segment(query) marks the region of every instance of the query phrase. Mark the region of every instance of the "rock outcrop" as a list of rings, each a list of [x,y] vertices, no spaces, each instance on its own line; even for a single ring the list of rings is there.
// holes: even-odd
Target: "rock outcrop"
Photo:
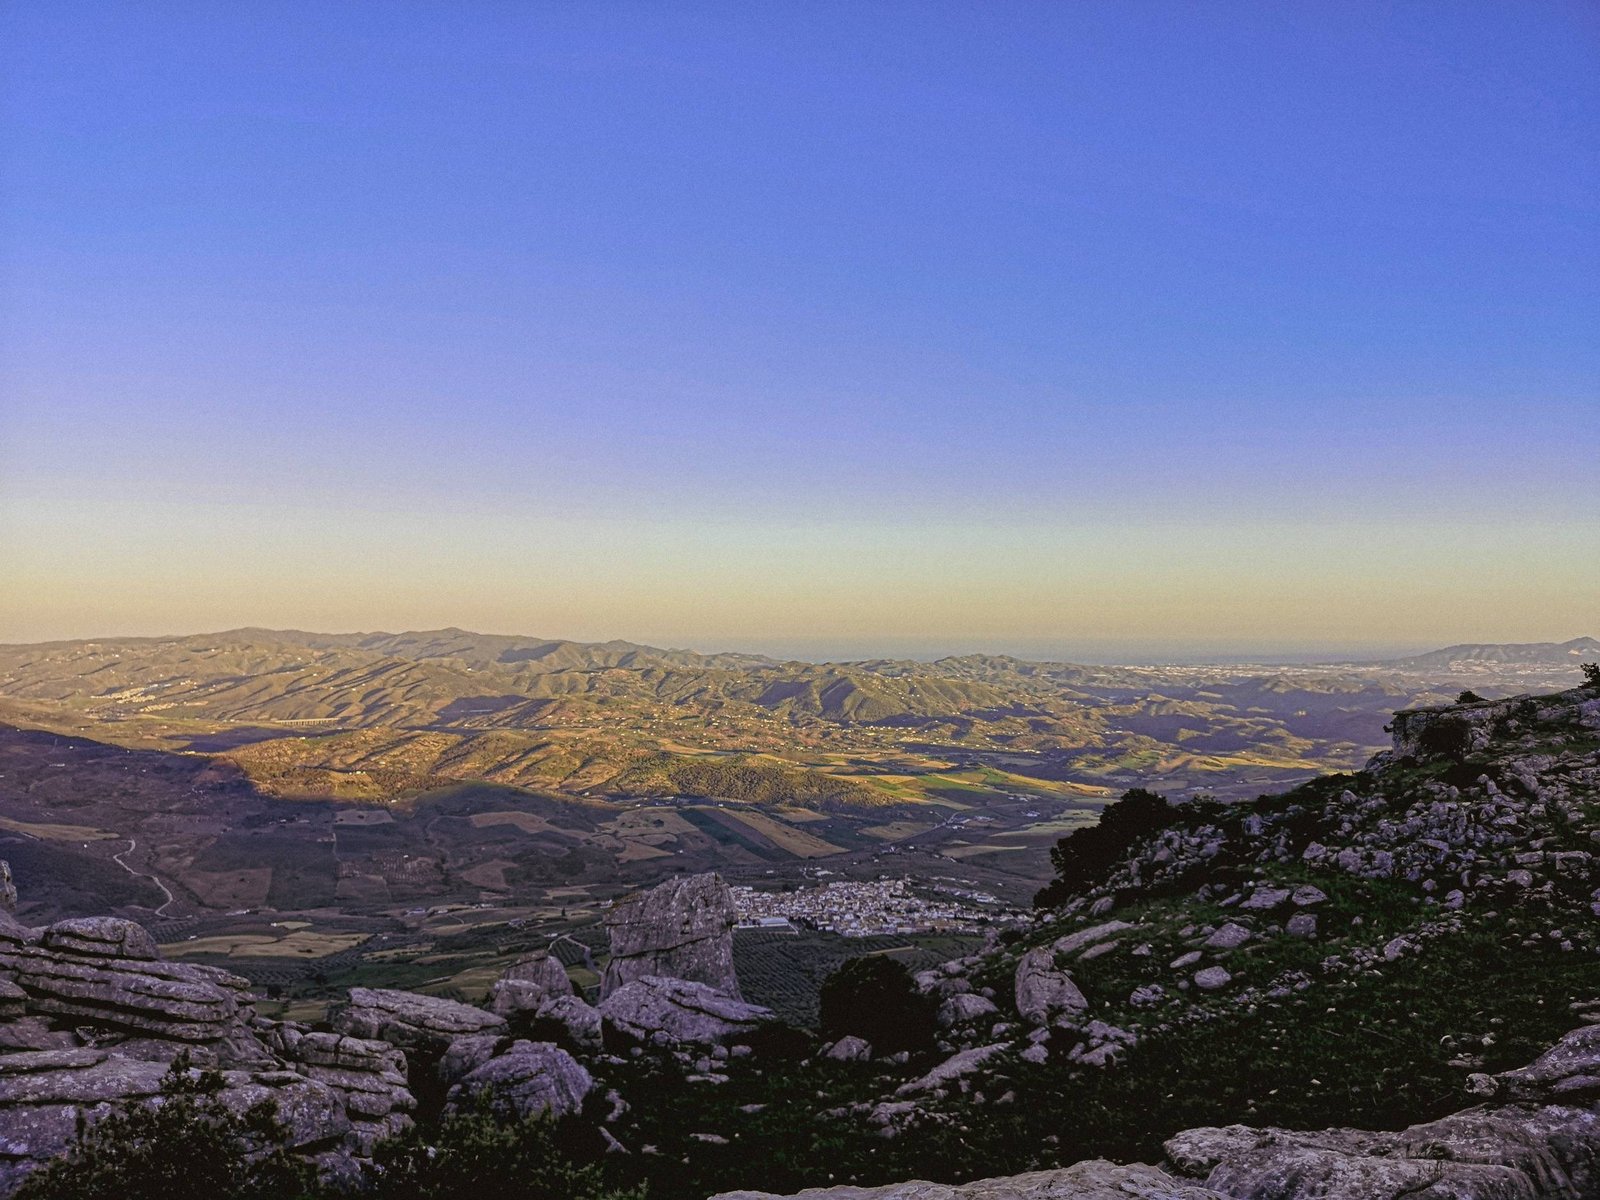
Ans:
[[[147,1101],[157,1096],[170,1064],[139,1059],[92,1047],[0,1054],[0,1194],[10,1194],[37,1165],[63,1152],[71,1142],[80,1119],[93,1122],[123,1103]],[[330,1087],[289,1070],[223,1072],[224,1089],[217,1098],[238,1113],[266,1099],[276,1104],[278,1119],[288,1130],[288,1148],[342,1174],[355,1174],[351,1156],[359,1148],[346,1140],[353,1130],[341,1097]]]
[[[358,987],[350,989],[348,1002],[332,1015],[330,1023],[336,1031],[356,1038],[380,1040],[405,1051],[435,1057],[443,1054],[453,1040],[466,1035],[504,1031],[504,1017],[456,1001],[397,990]]]
[[[236,1039],[254,1012],[248,981],[216,967],[162,961],[149,934],[133,922],[111,918],[62,921],[43,929],[29,929],[10,922],[0,923],[0,979],[23,993],[23,1005],[31,1014],[191,1044],[220,1046]]]
[[[1029,951],[1022,957],[1016,970],[1014,984],[1016,1005],[1020,1016],[1034,1026],[1046,1027],[1075,1019],[1087,1010],[1088,1002],[1069,974],[1055,965],[1056,954],[1052,947],[1042,946]]]
[[[979,1180],[953,1186],[917,1181],[877,1187],[844,1187],[813,1189],[796,1194],[791,1200],[1226,1200],[1220,1194],[1199,1186],[1181,1183],[1158,1168],[1138,1164],[1125,1166],[1094,1159],[1060,1170],[1039,1171],[1016,1176]],[[720,1194],[712,1200],[783,1200],[769,1192],[739,1191]]]
[[[122,1105],[149,1101],[159,1094],[165,1075],[181,1054],[198,1067],[221,1069],[221,1102],[239,1113],[261,1101],[271,1101],[288,1132],[288,1148],[331,1176],[352,1180],[378,1140],[409,1125],[413,1099],[406,1085],[406,1057],[388,1044],[257,1019],[247,981],[214,967],[164,961],[150,933],[132,921],[107,917],[66,920],[38,930],[0,919],[0,1195],[9,1194],[35,1166],[65,1150],[81,1120],[93,1122]]]
[[[556,1116],[577,1112],[594,1086],[593,1077],[569,1053],[550,1043],[536,1043],[519,1040],[474,1066],[449,1089],[448,1107],[459,1107],[482,1096],[489,1096],[493,1102],[507,1105],[521,1117],[545,1110]]]
[[[535,1011],[546,1001],[555,997],[573,995],[573,987],[564,967],[559,960],[543,951],[524,957],[507,969],[491,987],[490,1000],[491,1011],[503,1017],[526,1011]]]
[[[609,932],[611,957],[602,978],[601,1000],[633,981],[649,976],[686,980],[703,984],[736,999],[741,998],[732,957],[732,931],[737,917],[728,884],[714,873],[669,880],[648,891],[619,900],[604,920]]]
[[[680,979],[650,976],[630,981],[603,1000],[599,1006],[599,1015],[612,1028],[635,1040],[667,1043],[726,1044],[740,1040],[775,1018],[771,1010],[734,998],[704,984]]]
[[[298,1073],[331,1089],[340,1101],[351,1127],[346,1142],[361,1155],[369,1154],[379,1140],[409,1127],[416,1103],[408,1086],[405,1054],[383,1041],[357,1038],[330,1032],[309,1032],[299,1026],[283,1022],[264,1031],[263,1040]]]

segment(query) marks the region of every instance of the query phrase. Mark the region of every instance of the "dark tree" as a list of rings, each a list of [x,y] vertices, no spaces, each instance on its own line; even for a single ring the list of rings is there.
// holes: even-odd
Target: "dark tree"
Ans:
[[[1049,907],[1062,903],[1104,881],[1113,869],[1136,843],[1170,826],[1177,819],[1178,810],[1159,794],[1137,787],[1125,793],[1121,799],[1105,807],[1098,823],[1074,831],[1059,841],[1050,854],[1057,878],[1038,893],[1034,900],[1037,907]]]
[[[1586,684],[1591,687],[1600,688],[1600,663],[1583,663],[1581,667]]]
[[[881,954],[848,959],[823,982],[819,999],[821,1033],[830,1040],[849,1035],[865,1038],[879,1054],[922,1050],[932,1045],[936,1030],[935,999],[919,994],[908,970],[900,963]]]
[[[1462,704],[1470,704],[1484,702],[1484,697],[1469,689],[1461,692],[1457,698],[1457,703]]]

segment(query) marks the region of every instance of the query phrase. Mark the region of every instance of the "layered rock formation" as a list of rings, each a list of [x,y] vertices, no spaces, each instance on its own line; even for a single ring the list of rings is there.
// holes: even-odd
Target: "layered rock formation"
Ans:
[[[80,1119],[94,1121],[120,1105],[155,1098],[174,1059],[185,1054],[195,1065],[221,1069],[220,1101],[237,1112],[269,1099],[288,1132],[288,1146],[329,1174],[354,1180],[361,1160],[379,1139],[407,1126],[414,1103],[406,1085],[404,1056],[386,1044],[257,1019],[247,981],[212,967],[163,961],[149,933],[133,922],[109,917],[63,921],[39,930],[0,922],[0,1195],[15,1189],[30,1169],[67,1148]]]
[[[469,1035],[504,1031],[504,1017],[456,1001],[397,990],[358,987],[350,989],[348,1001],[331,1014],[330,1022],[336,1031],[357,1038],[382,1041],[402,1050],[436,1058],[447,1050],[454,1039]]]
[[[546,1001],[557,997],[573,995],[574,990],[564,967],[559,960],[545,952],[525,956],[506,970],[491,988],[490,1007],[495,1014],[507,1017],[519,1012],[536,1011]]]
[[[603,1020],[630,1038],[667,1043],[721,1044],[739,1040],[775,1018],[771,1010],[729,996],[701,983],[649,975],[622,986],[601,1002],[598,1011]]]
[[[8,921],[0,924],[0,978],[22,991],[28,1013],[198,1045],[214,1045],[236,1038],[254,1014],[248,981],[214,967],[161,961],[150,934],[133,922],[111,917],[63,921],[44,929],[30,929]]]
[[[737,918],[729,887],[718,875],[708,874],[669,880],[648,891],[619,900],[605,919],[611,942],[611,957],[602,979],[601,1000],[630,982],[650,975],[698,982],[738,999],[740,994],[732,957],[732,931]]]

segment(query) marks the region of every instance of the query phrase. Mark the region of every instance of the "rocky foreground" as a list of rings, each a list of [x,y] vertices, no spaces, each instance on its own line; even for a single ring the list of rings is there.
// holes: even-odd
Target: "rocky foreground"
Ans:
[[[0,1196],[69,1144],[78,1123],[156,1096],[174,1059],[221,1071],[223,1103],[241,1112],[265,1098],[276,1102],[292,1150],[330,1180],[357,1188],[381,1138],[487,1097],[519,1114],[546,1111],[588,1124],[608,1162],[661,1197],[768,1197],[726,1187],[827,1183],[814,1200],[1143,1197],[1147,1200],[1580,1200],[1600,1192],[1600,692],[1590,689],[1397,715],[1394,749],[1360,772],[1245,805],[1149,805],[1149,824],[1055,910],[913,980],[936,1030],[927,1046],[887,1053],[854,1033],[820,1045],[741,998],[732,963],[732,898],[716,876],[681,878],[619,904],[609,917],[613,953],[597,995],[581,996],[558,961],[538,953],[511,963],[480,1005],[378,988],[355,988],[318,1028],[261,1018],[247,981],[213,967],[165,961],[140,925],[109,916],[30,929],[0,915]],[[902,1163],[980,1182],[833,1186],[830,1178],[881,1180]],[[1260,1063],[1261,1091],[1233,1104],[1223,1085],[1236,1060]],[[1106,1162],[1088,1126],[1147,1162]],[[1198,1045],[1212,1074],[1172,1073]],[[1384,1129],[1317,1128],[1355,1113]],[[1249,1124],[1179,1123],[1184,1112]]]

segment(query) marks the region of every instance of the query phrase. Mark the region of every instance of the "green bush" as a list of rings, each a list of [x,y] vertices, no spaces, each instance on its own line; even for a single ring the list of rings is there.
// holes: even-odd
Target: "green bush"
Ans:
[[[1172,825],[1181,816],[1178,810],[1159,794],[1136,787],[1104,809],[1098,822],[1074,831],[1058,841],[1050,856],[1058,877],[1036,895],[1035,905],[1042,908],[1055,906],[1103,881],[1135,843]]]
[[[821,1034],[832,1040],[851,1034],[868,1040],[878,1054],[921,1051],[932,1045],[936,1032],[935,1001],[918,993],[910,973],[903,965],[881,954],[848,959],[823,982],[819,999]]]
[[[27,1177],[17,1194],[18,1200],[172,1200],[186,1195],[210,1200],[288,1200],[312,1195],[316,1184],[312,1168],[286,1151],[286,1129],[277,1121],[275,1104],[266,1101],[241,1113],[230,1110],[218,1097],[225,1084],[219,1072],[192,1070],[185,1055],[175,1062],[163,1080],[158,1103],[134,1102],[90,1125],[80,1122],[76,1138],[64,1156]]]
[[[497,1200],[501,1197],[515,1197],[519,1200],[642,1200],[644,1189],[623,1192],[608,1188],[601,1166],[580,1164],[572,1149],[573,1135],[545,1113],[520,1118],[484,1097],[474,1108],[446,1115],[431,1131],[418,1127],[378,1144],[365,1195],[373,1200]]]

